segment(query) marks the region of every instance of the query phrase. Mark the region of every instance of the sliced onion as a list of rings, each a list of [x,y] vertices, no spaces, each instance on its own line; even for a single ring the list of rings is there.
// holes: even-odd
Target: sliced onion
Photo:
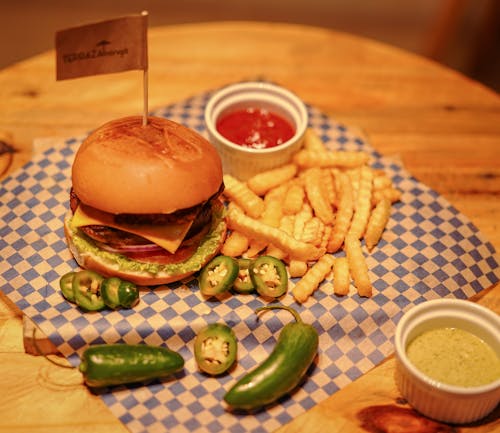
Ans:
[[[179,263],[186,260],[195,253],[197,246],[194,244],[185,246],[178,249],[175,254],[171,254],[166,250],[155,244],[129,245],[122,247],[113,247],[101,242],[95,241],[95,244],[100,248],[107,251],[124,255],[139,262],[165,264]]]
[[[122,254],[131,253],[157,253],[165,251],[163,248],[156,244],[152,243],[147,244],[125,245],[115,246],[111,246],[105,243],[94,240],[94,243],[100,248],[104,250],[109,252]]]

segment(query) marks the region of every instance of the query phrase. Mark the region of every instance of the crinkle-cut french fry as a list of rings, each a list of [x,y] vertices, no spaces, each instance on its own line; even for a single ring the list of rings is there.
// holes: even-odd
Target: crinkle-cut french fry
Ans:
[[[233,201],[228,201],[227,203],[227,207],[228,211],[232,209],[236,209],[242,212],[244,212],[244,210],[237,204]]]
[[[223,179],[225,185],[224,194],[241,207],[245,213],[253,218],[258,218],[264,210],[264,201],[252,191],[247,186],[244,182],[242,182],[230,175],[224,174]]]
[[[364,237],[366,245],[369,251],[370,251],[377,245],[390,217],[391,209],[391,202],[385,198],[378,202],[378,203],[371,213],[365,233]]]
[[[373,184],[373,188],[375,191],[384,189],[392,187],[392,181],[385,173],[381,174],[378,172],[374,171]]]
[[[369,159],[369,155],[365,152],[347,151],[334,151],[322,152],[310,151],[306,149],[302,149],[295,154],[293,160],[298,166],[307,168],[308,167],[340,167],[349,168],[361,166],[367,163]]]
[[[384,198],[390,200],[391,204],[397,202],[401,199],[401,191],[393,187],[388,187],[390,188],[386,188],[379,190],[373,191],[372,198],[372,204],[374,205]]]
[[[334,252],[340,249],[341,246],[348,231],[353,213],[353,207],[352,186],[349,177],[346,173],[340,172],[339,173],[337,178],[339,183],[339,192],[340,198],[335,221],[327,247],[327,252]]]
[[[264,200],[265,207],[260,219],[266,224],[274,227],[278,227],[281,219],[283,215],[282,210],[282,201],[278,198],[268,198]]]
[[[304,187],[305,181],[305,174],[307,170],[310,167],[299,167],[299,171],[295,179],[296,182]]]
[[[283,207],[283,213],[286,215],[292,215],[298,213],[302,207],[304,202],[305,197],[305,193],[304,189],[302,185],[298,183],[293,183],[289,188],[286,193],[284,198]]]
[[[304,213],[308,218],[309,219],[313,217],[314,216],[313,211],[313,210],[310,204],[306,201],[303,205],[302,208],[299,213]]]
[[[313,216],[312,209],[308,203],[304,203],[301,211],[295,215],[294,224],[292,235],[295,239],[301,239],[302,235],[305,225]]]
[[[320,171],[320,187],[322,194],[328,204],[328,208],[333,214],[334,210],[334,204],[336,200],[336,191],[332,174],[330,168],[321,168]]]
[[[291,182],[287,182],[273,188],[266,192],[264,196],[264,200],[265,202],[270,201],[278,201],[282,203],[283,203],[284,199],[285,196],[288,190],[291,185]]]
[[[318,247],[327,249],[328,244],[331,236],[332,230],[332,226],[326,225],[324,225],[324,228],[322,236],[320,240],[319,239],[319,244],[316,244]]]
[[[337,196],[334,177],[332,169],[321,169],[321,175],[322,181],[321,183],[324,190],[324,193],[330,205],[335,205],[337,200]]]
[[[280,167],[259,173],[247,180],[247,185],[253,192],[259,196],[264,195],[268,191],[273,188],[286,182],[294,177],[297,172],[297,166],[294,164],[287,164]]]
[[[228,227],[233,230],[238,230],[250,238],[263,241],[272,244],[283,251],[292,258],[300,260],[309,261],[316,260],[325,253],[324,249],[318,248],[313,245],[297,240],[279,228],[271,227],[240,212],[233,209],[227,213],[227,217]]]
[[[333,265],[334,260],[333,256],[326,254],[321,257],[305,274],[292,289],[292,293],[296,301],[303,304],[319,286],[331,270]]]
[[[367,263],[363,254],[360,241],[358,237],[349,233],[345,239],[344,243],[346,255],[348,260],[350,273],[358,292],[359,296],[366,297],[371,297],[372,293],[372,286],[369,279]]]
[[[293,235],[293,231],[295,216],[291,215],[284,215],[280,221],[279,228],[289,235]],[[267,246],[266,254],[273,256],[282,260],[286,260],[288,258],[287,253],[272,244]]]
[[[341,296],[347,295],[349,292],[350,283],[350,279],[348,259],[345,257],[340,257],[335,260],[333,267],[333,286],[335,294]]]
[[[294,227],[295,223],[295,216],[293,215],[284,215],[281,220],[279,228],[288,234],[292,236],[293,234]]]
[[[326,151],[325,145],[321,139],[312,128],[307,128],[304,137],[304,145],[303,143],[304,148],[310,151]]]
[[[345,170],[345,172],[349,177],[352,187],[352,191],[354,203],[354,206],[356,206],[356,201],[360,183],[361,173],[361,167],[356,167],[356,168]]]
[[[365,166],[361,168],[360,177],[360,182],[356,202],[354,207],[355,209],[349,230],[349,233],[355,235],[359,239],[363,236],[370,215],[371,207],[372,186],[373,174],[370,168]]]
[[[291,278],[302,277],[307,272],[308,268],[308,266],[306,262],[297,260],[291,260],[289,264],[289,274]]]
[[[266,202],[266,206],[260,218],[266,224],[277,228],[280,224],[281,218],[283,215],[282,210],[281,203],[277,201]]]
[[[271,244],[267,246],[265,254],[279,259],[284,261],[287,259],[287,255],[285,252]]]
[[[273,227],[279,227],[283,216],[283,205],[284,195],[288,189],[288,185],[284,184],[273,189],[267,192],[264,198],[265,208],[261,216],[260,220],[266,224]],[[286,254],[273,245],[267,245],[266,254],[271,255],[277,258],[282,259],[286,258]]]
[[[332,202],[332,206],[337,210],[338,206],[340,198],[340,187],[338,179],[340,171],[341,170],[336,168],[332,168],[328,170],[330,170],[332,182],[332,186],[334,190],[334,201]]]
[[[322,183],[321,169],[316,167],[307,170],[305,174],[305,189],[307,197],[314,211],[314,214],[322,220],[326,224],[330,224],[333,222],[334,218],[333,210]]]
[[[268,242],[258,239],[251,239],[249,245],[248,249],[243,254],[245,257],[252,258],[256,257],[261,252],[268,246]]]
[[[324,224],[321,220],[317,219],[319,225],[316,237],[312,242],[315,246],[320,247],[324,247],[326,250],[326,244],[322,245],[324,234],[327,227],[331,228],[330,224],[328,226]]]
[[[244,252],[248,250],[249,244],[249,240],[246,236],[241,233],[237,231],[232,231],[227,237],[221,249],[221,253],[225,255],[233,257],[237,257],[241,256]]]
[[[309,243],[316,244],[317,239],[320,238],[321,240],[321,235],[320,231],[325,226],[318,217],[313,217],[305,223],[300,239],[301,241]]]

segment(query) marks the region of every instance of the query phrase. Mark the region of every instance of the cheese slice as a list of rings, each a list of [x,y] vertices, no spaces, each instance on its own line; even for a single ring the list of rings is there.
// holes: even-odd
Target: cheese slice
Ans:
[[[165,249],[171,253],[175,253],[193,224],[193,220],[187,222],[177,223],[172,223],[161,225],[131,224],[117,224],[114,220],[114,215],[99,210],[91,207],[80,204],[73,215],[72,224],[76,227],[80,227],[90,225],[103,225],[131,233],[147,239]]]

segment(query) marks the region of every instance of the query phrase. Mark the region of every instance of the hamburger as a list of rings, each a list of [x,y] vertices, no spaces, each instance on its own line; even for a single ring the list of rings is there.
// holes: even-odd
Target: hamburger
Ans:
[[[199,270],[218,253],[226,235],[223,205],[219,198],[223,190],[222,164],[217,151],[205,138],[187,127],[161,117],[148,117],[146,126],[139,115],[110,121],[96,129],[83,141],[76,154],[72,167],[72,187],[70,193],[70,209],[64,221],[65,234],[70,250],[80,266],[108,277],[114,276],[142,285],[158,285],[174,282],[193,274]]]

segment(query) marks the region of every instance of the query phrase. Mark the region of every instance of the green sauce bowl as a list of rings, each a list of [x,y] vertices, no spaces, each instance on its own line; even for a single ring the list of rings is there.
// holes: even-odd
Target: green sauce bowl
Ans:
[[[465,386],[453,385],[433,378],[416,367],[408,357],[407,348],[414,339],[429,331],[445,328],[454,328],[469,332],[479,338],[496,353],[496,362],[500,363],[500,316],[487,308],[469,301],[454,299],[438,299],[424,302],[408,310],[401,318],[396,328],[395,341],[396,369],[395,378],[399,391],[412,407],[425,416],[443,422],[454,424],[463,424],[479,420],[493,411],[500,401],[500,377],[494,377],[491,382],[477,386]]]

